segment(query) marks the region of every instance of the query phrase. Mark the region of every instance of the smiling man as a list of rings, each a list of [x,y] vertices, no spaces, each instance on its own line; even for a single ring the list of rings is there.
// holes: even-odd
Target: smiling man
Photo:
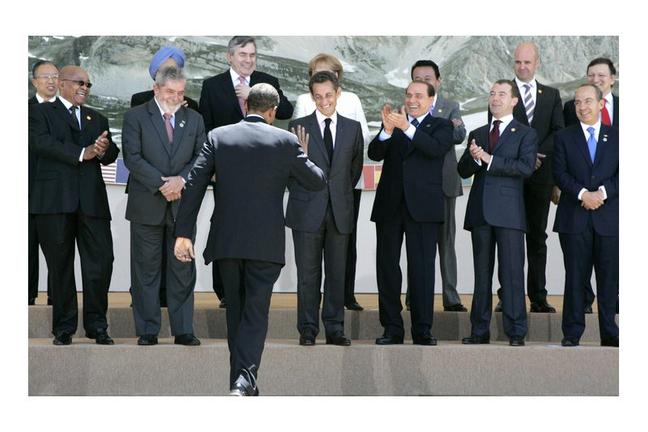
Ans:
[[[86,71],[79,66],[65,66],[59,73],[59,98],[53,102],[40,104],[30,111],[30,150],[39,158],[34,177],[34,184],[29,197],[29,212],[35,215],[43,251],[52,277],[52,323],[55,345],[69,345],[77,328],[78,318],[77,296],[74,273],[75,242],[79,252],[83,285],[83,325],[87,336],[100,344],[110,345],[114,343],[108,334],[106,315],[108,300],[107,295],[112,274],[113,252],[110,224],[111,217],[105,186],[99,164],[108,165],[116,160],[119,150],[112,141],[108,121],[102,114],[84,106],[92,86]]]
[[[384,329],[383,335],[375,340],[377,345],[403,344],[404,331],[401,309],[402,274],[399,264],[403,235],[405,235],[408,261],[410,301],[412,322],[411,332],[414,344],[427,345],[437,345],[437,340],[431,334],[433,307],[436,251],[439,229],[444,220],[444,207],[442,185],[442,169],[444,156],[453,145],[453,125],[449,120],[433,117],[429,112],[435,96],[435,88],[427,82],[414,81],[409,84],[405,93],[405,106],[398,111],[385,104],[381,113],[383,125],[380,132],[369,145],[368,156],[374,161],[384,161],[381,177],[376,193],[371,219],[376,223],[377,241],[376,260],[380,321]]]
[[[298,319],[298,328],[300,335],[300,345],[312,346],[319,331],[319,317],[320,291],[322,284],[322,254],[324,258],[325,273],[322,318],[326,333],[326,344],[349,346],[351,342],[344,334],[344,293],[347,243],[354,226],[354,212],[353,189],[361,174],[363,158],[363,137],[360,123],[342,116],[335,110],[341,91],[335,72],[323,71],[314,74],[309,81],[309,89],[316,108],[312,114],[292,121],[288,127],[300,137],[305,153],[325,174],[328,179],[327,187],[320,191],[309,191],[294,181],[289,184],[290,195],[286,216],[286,225],[292,229],[297,269]]]

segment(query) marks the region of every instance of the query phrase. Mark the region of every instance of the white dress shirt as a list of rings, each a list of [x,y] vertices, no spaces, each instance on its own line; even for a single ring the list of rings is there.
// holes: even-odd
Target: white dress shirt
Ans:
[[[64,104],[65,108],[69,111],[73,104],[62,97],[59,97],[60,101]],[[80,126],[81,125],[80,120],[80,114],[81,108],[79,105],[75,111],[75,115],[77,120],[77,124]],[[78,159],[79,162],[82,162],[85,150],[85,148],[82,148],[80,155]]]
[[[324,116],[320,111],[316,110],[315,112],[319,127],[320,127],[321,136],[324,137],[324,132],[326,124],[325,121],[327,118],[331,118],[330,130],[332,135],[333,143],[333,149],[335,149],[336,137],[337,116],[337,112],[334,112],[332,116],[328,117]]]
[[[493,117],[490,124],[489,129],[489,137],[494,127],[494,123],[497,119],[501,121],[498,128],[500,137],[505,130],[513,119],[513,114],[509,114],[499,119]],[[495,156],[491,155],[490,161],[486,169],[489,170],[493,160]],[[480,160],[474,159],[477,164],[481,166],[482,164],[481,158]]]
[[[599,119],[595,124],[591,125],[585,124],[581,122],[580,124],[584,134],[586,143],[588,141],[590,134],[587,128],[594,127],[594,136],[597,140],[597,152],[600,151],[600,147],[602,143],[598,139],[600,134],[601,122]],[[598,189],[602,191],[604,196],[604,200],[608,199],[607,198],[607,194],[604,186],[602,184]],[[582,200],[582,194],[588,191],[586,188],[582,188],[579,192],[578,196],[578,200]]]

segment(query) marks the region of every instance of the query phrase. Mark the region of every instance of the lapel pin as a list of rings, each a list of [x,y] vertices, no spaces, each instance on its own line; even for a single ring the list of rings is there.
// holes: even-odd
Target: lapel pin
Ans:
[[[438,112],[441,113],[443,112],[443,109],[439,108],[441,109],[438,109]]]
[[[424,126],[427,128],[431,127],[431,124],[428,124]]]
[[[92,120],[91,116],[87,115],[89,116],[86,116],[86,118],[88,121]]]
[[[603,141],[606,142],[607,142],[607,135],[606,133],[603,137]]]
[[[542,92],[542,89],[538,89],[538,93],[541,94],[542,94],[543,90]]]
[[[182,120],[179,125],[179,127],[183,128],[185,124],[185,122],[186,121]]]
[[[512,132],[516,132],[516,128],[512,128],[511,131]]]

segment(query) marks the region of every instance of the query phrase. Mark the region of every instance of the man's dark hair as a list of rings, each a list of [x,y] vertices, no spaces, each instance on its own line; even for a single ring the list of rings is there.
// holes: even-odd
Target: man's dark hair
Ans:
[[[600,57],[593,60],[588,64],[586,73],[588,72],[590,67],[601,64],[604,64],[608,66],[611,74],[615,76],[617,72],[615,67],[612,61],[608,58],[607,58]]]
[[[337,91],[339,87],[339,81],[334,72],[328,71],[319,71],[312,75],[309,81],[309,90],[312,95],[313,89],[314,84],[319,84],[327,82],[331,82],[335,91]]]
[[[234,54],[235,49],[238,47],[243,47],[250,43],[254,45],[256,51],[256,45],[255,38],[250,36],[235,36],[230,39],[228,46],[228,50],[229,54]]]
[[[412,66],[411,71],[411,79],[413,79],[413,73],[416,67],[429,67],[433,68],[437,81],[441,77],[439,68],[437,64],[433,61],[431,60],[419,60]]]
[[[58,70],[58,68],[52,61],[46,60],[40,60],[33,65],[32,70],[32,77],[36,79],[36,75],[37,71],[41,66],[49,64],[53,66]]]
[[[596,85],[588,83],[587,83],[580,85],[577,89],[577,90],[581,88],[588,87],[590,87],[594,89],[597,101],[601,101],[603,99],[603,95],[602,92]]]
[[[265,83],[258,83],[251,87],[247,100],[248,112],[264,113],[270,109],[278,106],[280,101],[278,92],[272,85]]]
[[[519,90],[517,86],[513,81],[506,79],[500,79],[495,82],[494,85],[496,84],[501,85],[505,84],[510,86],[511,87],[511,91],[512,97],[518,98],[519,100],[520,96]]]
[[[410,82],[406,88],[406,94],[408,89],[412,83],[418,83],[423,84],[427,86],[427,95],[430,97],[434,97],[436,93],[436,91],[433,85],[425,81],[421,80],[414,80]]]

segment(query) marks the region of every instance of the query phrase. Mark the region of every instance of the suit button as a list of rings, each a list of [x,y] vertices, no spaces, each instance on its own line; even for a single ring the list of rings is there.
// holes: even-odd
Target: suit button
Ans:
[[[593,181],[597,178],[593,175],[591,177],[592,182]]]

